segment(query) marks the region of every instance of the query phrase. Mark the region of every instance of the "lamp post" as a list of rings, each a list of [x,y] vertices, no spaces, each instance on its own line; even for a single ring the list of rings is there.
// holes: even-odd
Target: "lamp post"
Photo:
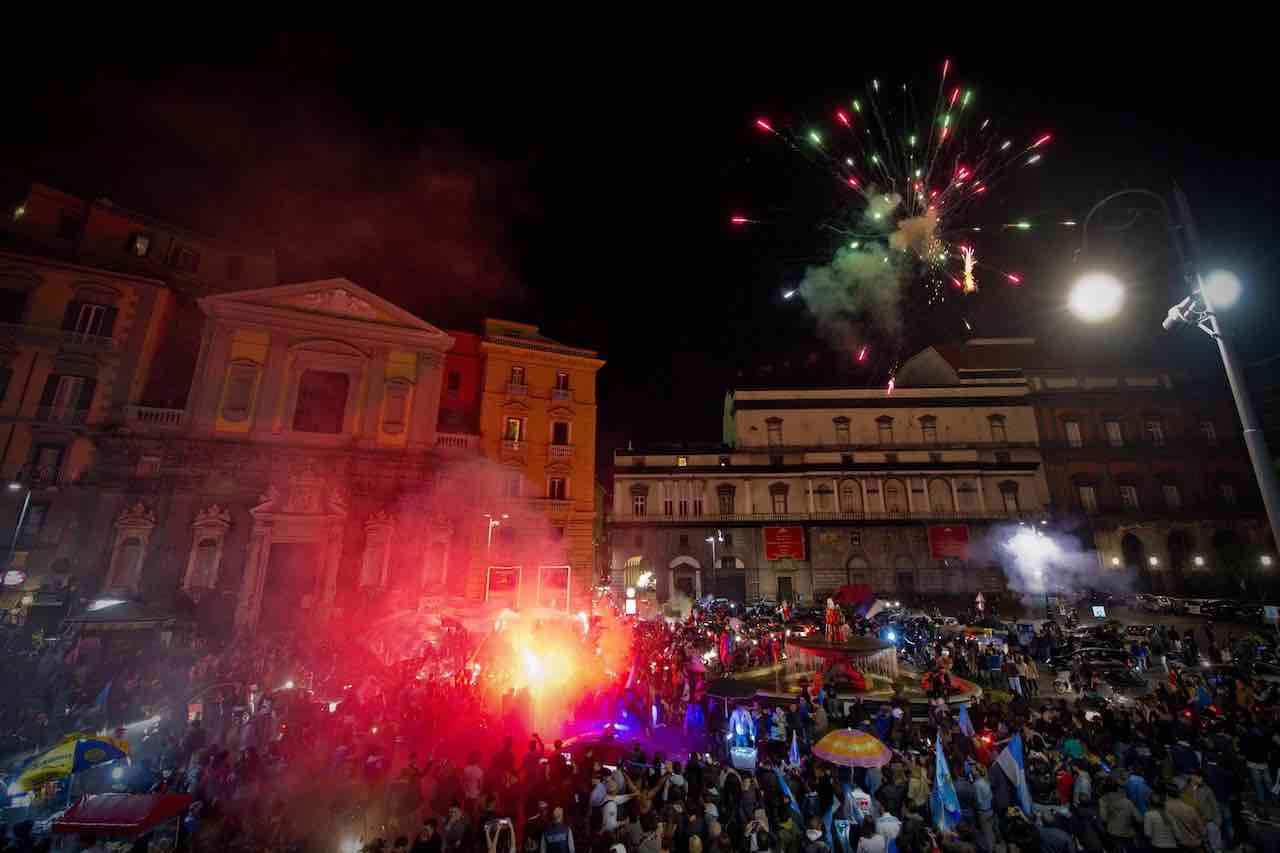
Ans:
[[[494,529],[501,525],[501,520],[486,512],[483,516],[488,519],[487,526],[487,533],[486,558],[491,558],[491,550],[493,533]],[[500,519],[505,519],[509,518],[509,514],[503,513]]]
[[[1177,217],[1160,194],[1144,189],[1123,190],[1107,196],[1094,205],[1081,224],[1081,253],[1087,252],[1088,228],[1093,217],[1103,206],[1122,196],[1140,196],[1156,201],[1161,212],[1185,280],[1193,287],[1192,294],[1170,309],[1161,326],[1167,331],[1181,324],[1192,325],[1206,333],[1217,345],[1241,423],[1243,436],[1263,500],[1273,540],[1280,545],[1280,492],[1265,441],[1232,346],[1220,329],[1211,289],[1206,287],[1198,267],[1199,241],[1187,200],[1181,189],[1175,186],[1173,192]],[[1119,299],[1111,298],[1113,312],[1119,308]],[[1100,315],[1088,319],[1106,319]]]

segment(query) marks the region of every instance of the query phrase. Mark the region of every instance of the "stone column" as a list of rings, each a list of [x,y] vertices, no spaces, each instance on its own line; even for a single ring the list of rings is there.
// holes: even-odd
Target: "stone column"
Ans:
[[[328,540],[325,544],[321,597],[322,606],[332,609],[336,596],[337,578],[341,559],[343,536],[343,521],[333,522],[328,531]]]
[[[844,512],[841,503],[840,487],[837,479],[833,478],[832,481],[832,486],[834,497],[836,511],[838,514]]]
[[[193,379],[192,387],[197,391],[197,402],[191,406],[190,410],[194,418],[193,431],[197,434],[209,434],[213,432],[225,383],[227,366],[231,347],[231,331],[224,326],[215,325],[207,359],[203,365],[203,375],[196,375]]]
[[[260,594],[271,542],[271,522],[255,521],[248,548],[248,553],[240,589],[235,619],[237,632],[251,633],[255,630],[260,606]]]
[[[887,503],[884,485],[885,482],[883,478],[877,478],[876,483],[877,481],[878,490],[881,503],[881,510],[882,516],[887,516]]]
[[[384,348],[378,348],[373,351],[368,361],[364,377],[365,384],[364,398],[359,410],[359,423],[356,433],[359,445],[370,447],[376,445],[380,426],[380,409],[383,399],[386,382],[386,368],[390,350]],[[416,404],[416,386],[414,400]]]
[[[908,517],[914,516],[915,507],[914,509],[913,490],[910,476],[904,478],[908,508]]]
[[[807,487],[807,494],[808,512],[811,516],[814,512],[814,494],[813,481],[810,479],[806,481]]]
[[[956,482],[954,478],[948,478],[948,482],[952,493],[953,501],[953,514],[958,517],[960,516],[961,512],[959,504],[958,493]]]
[[[434,446],[437,427],[444,358],[442,354],[434,351],[427,351],[418,353],[417,377],[414,389],[409,438],[409,449],[428,449]]]
[[[986,508],[983,479],[979,473],[975,478],[980,511],[985,514]]]
[[[745,510],[746,514],[750,514],[754,513],[754,508],[751,490],[750,481],[748,478],[743,478],[743,491],[745,499]]]
[[[251,434],[254,438],[271,435],[276,429],[276,420],[280,410],[285,392],[289,357],[288,341],[283,334],[271,334],[266,362],[262,367],[254,409]]]

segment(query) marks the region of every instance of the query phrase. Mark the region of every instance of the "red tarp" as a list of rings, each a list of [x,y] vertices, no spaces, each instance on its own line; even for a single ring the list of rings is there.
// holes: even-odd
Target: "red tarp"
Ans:
[[[193,803],[193,797],[185,794],[137,794],[105,793],[85,796],[52,825],[52,831],[63,833],[77,833],[86,832],[115,835],[138,835],[181,813]]]

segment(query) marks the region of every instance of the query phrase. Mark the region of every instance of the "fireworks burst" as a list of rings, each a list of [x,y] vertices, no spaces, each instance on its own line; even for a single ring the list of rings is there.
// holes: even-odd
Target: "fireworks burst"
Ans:
[[[818,225],[841,236],[841,244],[828,266],[810,269],[798,287],[788,288],[788,297],[801,296],[829,335],[865,359],[865,348],[855,340],[865,335],[864,323],[889,336],[899,333],[898,299],[909,286],[922,285],[928,306],[944,303],[950,283],[966,298],[978,293],[977,268],[985,268],[1010,285],[1022,284],[1021,275],[982,262],[973,243],[982,226],[973,224],[976,209],[1003,179],[1040,161],[1053,136],[1042,132],[1021,141],[999,133],[999,122],[979,112],[976,92],[956,80],[950,60],[943,61],[931,110],[924,114],[911,87],[872,80],[863,94],[831,109],[831,125],[794,127],[764,115],[755,119],[755,126],[772,139],[779,140],[834,180],[841,198],[835,216],[824,216]],[[1030,230],[1030,222],[1014,222],[994,230]],[[757,224],[743,213],[732,218],[735,225]],[[876,288],[893,290],[892,299],[867,292]]]

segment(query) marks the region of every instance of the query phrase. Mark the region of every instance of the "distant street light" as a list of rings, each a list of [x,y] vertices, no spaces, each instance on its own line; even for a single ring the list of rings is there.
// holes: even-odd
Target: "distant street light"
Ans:
[[[1269,555],[1263,555],[1260,559],[1260,563],[1264,568],[1268,568],[1272,566],[1273,562],[1273,558]]]
[[[1207,281],[1198,270],[1199,245],[1197,232],[1184,194],[1175,185],[1173,195],[1178,215],[1174,215],[1162,195],[1145,189],[1122,190],[1105,197],[1093,206],[1082,222],[1080,255],[1088,253],[1088,227],[1095,214],[1115,198],[1138,195],[1155,201],[1163,215],[1170,240],[1179,260],[1182,275],[1192,288],[1191,294],[1169,310],[1161,326],[1168,331],[1181,324],[1194,325],[1216,342],[1242,427],[1242,431],[1267,514],[1273,542],[1280,545],[1280,490],[1261,428],[1248,393],[1243,374],[1236,362],[1234,351],[1220,328],[1216,311],[1235,302],[1240,294],[1240,283],[1233,274],[1223,271],[1212,273]],[[1082,277],[1073,290],[1070,301],[1073,312],[1090,322],[1098,322],[1117,313],[1123,299],[1123,289],[1115,279],[1107,274],[1094,272]]]

